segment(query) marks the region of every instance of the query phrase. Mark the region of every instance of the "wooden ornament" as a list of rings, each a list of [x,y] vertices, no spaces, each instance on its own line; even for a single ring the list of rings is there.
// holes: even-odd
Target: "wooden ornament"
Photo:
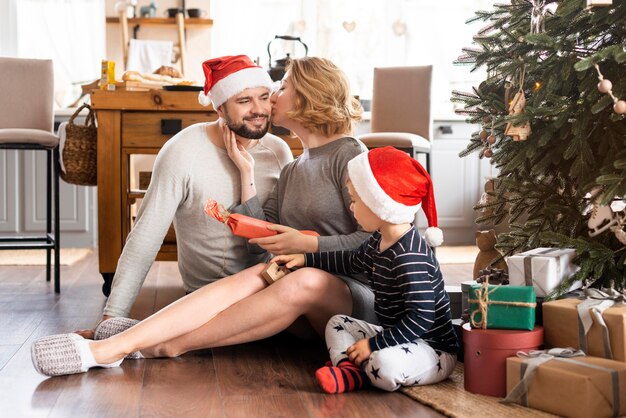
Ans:
[[[587,8],[589,8],[599,6],[611,6],[612,4],[612,0],[587,0]]]
[[[515,127],[512,123],[508,123],[505,130],[505,135],[510,136],[515,141],[525,141],[531,133],[531,129],[530,124],[527,122],[522,125],[516,126]],[[525,107],[526,101],[523,91],[519,90],[516,94],[513,99],[509,107],[509,115],[519,115],[523,113]]]
[[[270,285],[277,281],[289,273],[289,270],[284,267],[285,266],[280,266],[276,263],[272,262],[267,265],[266,269],[262,272],[262,276],[266,281]]]
[[[589,229],[588,233],[590,237],[595,237],[608,230],[612,227],[618,225],[619,219],[614,214],[610,206],[606,205],[600,205],[597,201],[592,204],[593,206],[592,213],[587,223]]]

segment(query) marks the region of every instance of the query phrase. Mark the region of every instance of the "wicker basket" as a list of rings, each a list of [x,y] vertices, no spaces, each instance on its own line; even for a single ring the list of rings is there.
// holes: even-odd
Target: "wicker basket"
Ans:
[[[62,179],[68,183],[79,185],[93,186],[97,185],[97,129],[95,123],[95,113],[88,104],[82,104],[71,117],[66,128],[66,139],[62,154],[63,163],[65,167],[65,172],[61,171],[60,175]],[[85,125],[77,125],[73,121],[84,108],[88,108],[89,112],[85,121]]]

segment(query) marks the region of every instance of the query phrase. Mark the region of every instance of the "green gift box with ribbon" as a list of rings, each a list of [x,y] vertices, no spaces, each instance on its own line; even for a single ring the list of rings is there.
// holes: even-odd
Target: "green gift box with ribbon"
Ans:
[[[470,314],[470,323],[473,328],[533,330],[535,326],[535,317],[536,297],[534,288],[530,286],[490,285],[472,285],[469,292]]]
[[[587,357],[580,351],[575,352],[570,349],[555,348],[555,349],[524,353],[518,353],[518,357],[508,357],[507,362],[506,377],[508,394],[504,402],[512,402],[560,416],[575,418],[598,417],[596,418],[626,416],[626,363],[595,357]]]

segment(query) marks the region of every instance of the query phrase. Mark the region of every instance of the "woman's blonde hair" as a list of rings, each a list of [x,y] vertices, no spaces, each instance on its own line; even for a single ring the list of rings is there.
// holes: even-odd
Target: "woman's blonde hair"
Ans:
[[[300,123],[311,132],[324,134],[326,137],[338,134],[352,134],[353,128],[353,122],[361,120],[362,108],[358,100],[351,95],[348,80],[344,72],[329,60],[317,57],[305,57],[291,60],[286,69],[289,73],[292,87],[295,92],[295,101],[294,108],[287,113],[288,117]]]

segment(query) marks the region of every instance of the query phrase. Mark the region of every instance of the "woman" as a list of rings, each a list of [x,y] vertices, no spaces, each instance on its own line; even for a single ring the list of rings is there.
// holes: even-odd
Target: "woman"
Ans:
[[[371,290],[362,282],[353,278],[336,276],[319,270],[301,268],[268,287],[261,274],[267,265],[260,264],[210,284],[175,302],[140,323],[120,317],[104,321],[99,327],[101,336],[115,335],[99,341],[86,340],[75,334],[45,337],[33,343],[33,361],[38,371],[48,375],[79,373],[96,366],[111,367],[119,365],[125,356],[138,351],[145,357],[173,357],[192,350],[243,343],[268,337],[287,329],[301,335],[312,328],[322,337],[328,319],[336,314],[346,314],[376,323]],[[224,128],[224,140],[231,158],[240,171],[242,181],[241,204],[235,211],[281,224],[271,227],[280,234],[249,241],[275,254],[311,251],[327,251],[355,248],[369,235],[359,228],[350,211],[350,197],[346,185],[346,162],[366,149],[361,143],[350,136],[353,121],[360,119],[361,108],[351,95],[346,77],[335,65],[325,59],[310,57],[291,61],[279,90],[272,98],[273,122],[292,130],[302,141],[304,154],[283,169],[275,192],[262,209],[254,187],[254,161],[244,148],[236,142],[231,132]],[[297,232],[304,229],[317,231],[321,237],[312,237]]]

